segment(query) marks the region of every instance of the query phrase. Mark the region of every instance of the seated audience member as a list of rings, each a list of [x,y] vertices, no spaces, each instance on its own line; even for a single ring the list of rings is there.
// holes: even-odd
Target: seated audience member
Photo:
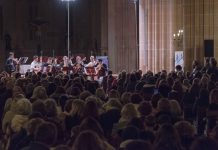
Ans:
[[[137,128],[133,126],[129,126],[127,127],[122,130],[121,137],[123,142],[120,144],[120,148],[122,149],[125,149],[126,145],[130,142],[139,138],[139,132],[138,128]]]
[[[142,140],[132,140],[134,141],[130,141],[126,146],[124,149],[125,150],[153,150],[152,145],[149,143]]]
[[[137,110],[134,105],[135,104],[129,103],[125,105],[124,105],[121,111],[121,117],[118,123],[116,124],[114,124],[114,130],[116,131],[120,129],[125,128],[128,123],[132,118],[137,117],[139,116],[137,115],[139,115]]]
[[[14,136],[14,141],[12,137],[12,140],[13,142],[10,143],[10,146],[13,146],[9,148],[18,150],[28,146],[31,143],[29,142],[33,142],[34,138],[34,134],[37,128],[40,124],[44,122],[45,121],[39,118],[32,118],[34,119],[30,119],[27,123],[25,129],[25,134],[22,135],[25,135],[21,137],[19,136]]]
[[[189,150],[192,143],[195,137],[195,130],[196,130],[192,124],[190,122],[186,121],[180,121],[178,122],[174,125],[180,137],[181,143],[183,147],[187,150]]]
[[[106,143],[103,141],[102,140],[94,131],[87,130],[82,132],[81,132],[76,139],[72,147],[72,150],[115,150],[112,146],[107,143]]]
[[[71,148],[66,145],[61,145],[57,146],[54,150],[71,150]]]
[[[23,150],[49,150],[51,147],[55,146],[57,137],[57,128],[53,123],[45,122],[43,123],[41,123],[37,128],[34,135],[34,141],[29,144],[30,145],[22,149]]]
[[[190,150],[216,150],[218,149],[218,145],[216,141],[210,138],[206,137],[200,137],[196,139],[192,144]]]
[[[38,99],[44,100],[48,98],[48,96],[46,90],[43,86],[38,86],[34,88],[32,97],[30,99],[31,102],[33,102],[37,100]]]
[[[218,89],[215,89],[211,91],[209,97],[209,104],[207,112],[207,131],[209,135],[211,131],[217,124],[218,110]]]
[[[154,150],[182,150],[184,149],[181,144],[180,138],[177,131],[172,125],[168,124],[165,124],[161,126],[157,133],[156,138],[154,144]]]
[[[85,104],[84,101],[80,100],[81,99],[77,99],[73,101],[72,100],[71,107],[71,108],[68,115],[66,115],[65,120],[65,127],[67,131],[67,132],[71,131],[71,128],[75,126],[79,125],[82,119],[82,115]]]

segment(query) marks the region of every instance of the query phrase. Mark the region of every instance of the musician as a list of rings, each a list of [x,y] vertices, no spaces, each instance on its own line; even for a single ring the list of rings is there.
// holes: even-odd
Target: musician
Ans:
[[[97,74],[99,78],[105,76],[106,74],[107,69],[107,65],[103,63],[102,59],[98,59],[98,61],[96,69],[96,74]]]
[[[33,59],[33,60],[30,67],[30,71],[36,73],[40,72],[41,70],[41,62],[40,64],[38,56],[34,56]]]
[[[63,61],[61,62],[61,66],[64,67],[68,67],[72,66],[72,63],[71,58],[70,60],[67,56],[63,56]]]
[[[14,54],[15,53],[11,52],[10,51],[9,56],[6,61],[6,65],[5,63],[6,67],[5,65],[6,73],[7,71],[10,75],[11,73],[16,71],[16,65],[18,64],[18,60],[14,58]]]
[[[76,61],[73,66],[74,72],[75,73],[83,74],[84,64],[83,59],[79,56],[77,56],[76,59]]]
[[[42,68],[43,72],[51,72],[52,70],[52,58],[50,57],[48,57],[47,62],[43,63],[42,67],[43,69]]]
[[[97,64],[95,60],[94,56],[90,56],[90,62],[85,66],[88,67],[93,67]]]

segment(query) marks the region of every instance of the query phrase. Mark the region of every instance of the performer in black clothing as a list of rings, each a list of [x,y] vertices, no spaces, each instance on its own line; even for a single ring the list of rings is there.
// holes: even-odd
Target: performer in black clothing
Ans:
[[[14,58],[14,54],[15,53],[11,52],[10,51],[9,56],[6,61],[5,68],[7,73],[8,72],[10,75],[11,73],[16,71],[16,66],[18,63],[18,61]]]

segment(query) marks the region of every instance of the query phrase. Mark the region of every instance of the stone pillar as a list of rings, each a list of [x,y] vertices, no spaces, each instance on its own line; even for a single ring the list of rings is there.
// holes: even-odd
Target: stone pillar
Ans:
[[[147,34],[144,33],[148,32],[148,16],[147,11],[148,11],[145,6],[146,6],[146,2],[144,0],[140,0],[142,1],[139,1],[139,67],[144,73],[147,69],[148,65],[147,56],[148,58],[148,52],[146,48],[146,47],[148,44]]]
[[[101,0],[101,51],[102,55],[108,55],[108,5],[107,1],[109,0]]]
[[[218,60],[218,1],[216,0],[213,1],[213,6],[214,13],[213,16],[214,14],[213,18],[214,30],[214,55],[217,60]]]

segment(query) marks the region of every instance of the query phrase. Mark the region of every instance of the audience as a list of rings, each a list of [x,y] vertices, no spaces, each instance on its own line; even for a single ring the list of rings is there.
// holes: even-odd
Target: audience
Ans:
[[[51,149],[58,150],[158,150],[218,150],[218,71],[216,59],[206,59],[205,66],[201,67],[200,63],[195,60],[193,63],[193,72],[184,72],[181,66],[177,66],[175,71],[169,72],[163,70],[155,74],[149,71],[144,74],[140,71],[133,72],[129,73],[125,71],[120,72],[115,78],[110,70],[101,83],[87,80],[85,76],[77,74],[71,74],[67,75],[60,72],[55,74],[47,73],[27,73],[24,78],[18,73],[14,73],[11,77],[3,71],[0,75],[0,113],[1,119],[0,142],[0,149],[9,150],[47,150]]]

